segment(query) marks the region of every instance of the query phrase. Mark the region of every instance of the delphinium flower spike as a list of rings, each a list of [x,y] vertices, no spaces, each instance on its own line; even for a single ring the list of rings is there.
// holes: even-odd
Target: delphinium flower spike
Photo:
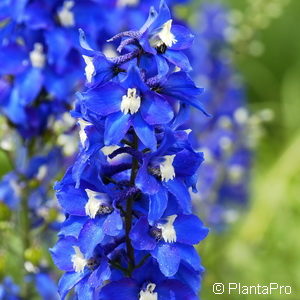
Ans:
[[[169,10],[165,2],[161,1],[159,10],[150,9],[149,18],[139,31],[121,33],[112,39],[122,38],[123,47],[120,56],[112,59],[106,58],[99,52],[90,47],[81,31],[81,44],[85,53],[85,58],[92,66],[86,70],[88,80],[85,90],[77,95],[77,102],[72,113],[81,127],[81,148],[74,164],[70,167],[61,181],[56,184],[57,197],[66,217],[59,234],[59,241],[50,251],[56,265],[65,272],[59,283],[59,291],[63,300],[72,288],[80,299],[122,300],[175,299],[196,300],[203,268],[197,252],[193,246],[205,238],[208,232],[197,216],[193,215],[189,187],[195,188],[197,171],[203,160],[203,155],[192,148],[189,139],[189,131],[178,129],[186,119],[186,113],[191,105],[203,111],[199,96],[203,92],[193,82],[187,73],[189,67],[179,72],[177,66],[183,67],[180,60],[186,56],[181,52],[192,44],[192,35],[187,28],[173,25]]]

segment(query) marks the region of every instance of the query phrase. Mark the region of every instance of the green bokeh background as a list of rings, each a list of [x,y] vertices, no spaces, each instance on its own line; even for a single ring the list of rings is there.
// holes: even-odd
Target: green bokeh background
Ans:
[[[206,271],[202,289],[202,299],[206,300],[215,299],[249,300],[263,299],[270,300],[285,299],[300,300],[300,159],[300,40],[299,36],[300,26],[300,0],[292,0],[284,9],[281,16],[271,22],[267,28],[257,30],[255,36],[264,45],[264,53],[257,57],[250,55],[238,47],[234,47],[236,64],[239,70],[244,76],[246,84],[250,110],[254,112],[264,108],[271,108],[275,114],[274,120],[265,127],[265,134],[257,149],[253,173],[251,202],[248,210],[244,212],[238,222],[221,234],[216,234],[212,232],[199,248]],[[220,282],[225,284],[229,282],[238,282],[244,285],[268,284],[272,282],[282,285],[289,285],[293,288],[291,295],[213,295],[212,287],[214,282]],[[246,0],[223,0],[230,7],[246,11],[249,4]],[[9,164],[3,153],[0,153],[0,175],[4,174],[9,168]],[[180,12],[184,15],[189,15],[189,9],[184,9]],[[10,271],[18,272],[17,267],[12,264]],[[0,257],[0,271],[4,264]],[[18,242],[9,241],[18,248]]]
[[[299,37],[300,21],[300,0],[291,0],[282,12],[281,16],[273,20],[267,28],[257,31],[255,36],[263,43],[264,53],[256,58],[236,48],[235,57],[236,63],[245,78],[250,110],[255,111],[265,108],[271,108],[274,112],[274,120],[266,126],[265,134],[260,143],[256,153],[252,185],[252,192],[250,206],[237,223],[222,235],[211,233],[205,241],[199,247],[206,270],[202,291],[202,299],[206,300],[215,299],[249,300],[264,299],[270,300],[285,299],[300,300],[300,294],[300,125],[300,41]],[[212,287],[215,282],[227,283],[236,282],[245,285],[266,285],[272,282],[281,285],[288,285],[292,287],[292,295],[243,295],[214,295]],[[224,0],[223,2],[231,7],[246,11],[249,4],[244,0]],[[264,0],[262,2],[275,2]]]

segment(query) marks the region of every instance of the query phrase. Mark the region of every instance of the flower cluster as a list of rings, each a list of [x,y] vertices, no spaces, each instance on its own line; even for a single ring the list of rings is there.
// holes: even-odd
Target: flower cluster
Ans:
[[[193,215],[189,187],[196,191],[197,171],[203,160],[203,154],[194,150],[190,143],[189,130],[181,130],[180,126],[187,121],[190,105],[205,113],[199,100],[202,90],[196,86],[187,73],[191,68],[187,57],[182,51],[190,47],[194,38],[188,29],[180,25],[174,25],[167,5],[162,0],[159,9],[151,8],[145,24],[137,31],[126,31],[116,35],[109,41],[121,40],[118,50],[122,55],[109,59],[91,46],[83,31],[80,32],[80,42],[83,49],[87,82],[85,90],[77,95],[77,102],[72,113],[80,125],[81,148],[76,160],[60,182],[56,184],[57,197],[66,217],[59,233],[59,240],[50,252],[56,265],[65,272],[59,283],[59,291],[63,300],[73,287],[80,299],[124,300],[173,299],[198,299],[199,283],[203,269],[197,252],[193,246],[206,237],[208,231],[198,217]]]
[[[239,209],[247,204],[248,197],[249,177],[252,159],[251,120],[246,105],[245,94],[241,77],[233,67],[232,52],[226,38],[226,30],[229,26],[227,21],[228,13],[224,7],[218,4],[206,4],[202,6],[201,15],[202,27],[200,37],[195,44],[194,51],[198,51],[194,65],[197,67],[195,76],[196,82],[200,83],[206,87],[203,96],[208,111],[212,114],[211,118],[199,119],[195,113],[190,126],[197,135],[195,142],[196,147],[205,153],[206,160],[199,172],[198,188],[200,192],[195,198],[200,212],[210,225],[217,229],[224,228],[224,224],[234,221],[238,215]],[[202,51],[198,52],[200,47]]]

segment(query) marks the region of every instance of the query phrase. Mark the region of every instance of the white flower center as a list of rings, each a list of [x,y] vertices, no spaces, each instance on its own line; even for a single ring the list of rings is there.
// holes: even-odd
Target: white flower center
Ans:
[[[80,138],[81,143],[84,148],[85,144],[85,143],[87,139],[87,136],[85,130],[86,127],[92,125],[92,124],[82,119],[79,119],[78,122],[80,126],[79,136]]]
[[[65,1],[62,8],[58,13],[58,18],[62,26],[67,27],[71,27],[75,25],[75,21],[73,12],[70,10],[72,9],[74,5],[74,1]]]
[[[175,171],[173,165],[172,166],[175,156],[176,155],[167,155],[162,158],[166,159],[160,164],[160,169],[162,181],[168,181],[174,179],[175,175]]]
[[[86,194],[87,192],[88,197],[88,201],[85,206],[85,212],[89,217],[93,219],[95,218],[100,207],[106,201],[102,198],[101,200],[101,197],[102,193],[96,192],[89,189],[85,189]]]
[[[146,290],[141,290],[139,296],[139,300],[158,300],[158,295],[154,290],[156,287],[157,286],[153,283],[151,283],[147,285]]]
[[[139,0],[118,0],[117,5],[119,7],[130,6],[134,6],[138,4],[139,2]]]
[[[136,113],[139,109],[141,104],[141,98],[137,95],[137,91],[136,88],[129,88],[127,91],[127,95],[125,95],[122,97],[121,108],[120,106],[121,111],[125,114],[131,113],[132,114]]]
[[[177,217],[177,215],[172,215],[167,218],[167,222],[164,224],[159,224],[158,223],[157,228],[161,229],[162,233],[162,236],[165,242],[170,243],[176,242],[177,240],[176,232],[174,227],[173,224]]]
[[[152,38],[150,42],[152,46],[157,47],[158,47],[164,44],[168,47],[171,47],[172,45],[177,43],[177,40],[174,35],[171,31],[172,23],[172,18],[165,23],[163,25],[161,30]]]
[[[95,74],[95,68],[93,62],[93,58],[85,55],[82,55],[83,58],[86,64],[85,71],[86,78],[89,84],[90,82],[91,84],[92,78]]]
[[[87,264],[87,260],[84,257],[79,247],[75,246],[73,246],[75,253],[76,254],[72,255],[71,260],[73,264],[73,269],[74,267],[75,272],[83,272],[84,269]]]
[[[29,54],[30,60],[33,67],[39,68],[43,68],[45,65],[46,61],[46,57],[43,52],[43,45],[40,43],[36,43],[34,44],[34,48]]]

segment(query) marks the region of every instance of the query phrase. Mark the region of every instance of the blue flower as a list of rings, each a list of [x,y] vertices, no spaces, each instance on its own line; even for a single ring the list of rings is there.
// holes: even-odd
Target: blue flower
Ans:
[[[110,270],[107,258],[103,254],[100,248],[93,248],[90,244],[90,238],[97,239],[98,235],[93,236],[93,233],[97,233],[97,228],[95,224],[89,228],[89,236],[85,236],[85,238],[80,238],[76,239],[72,237],[64,237],[59,240],[55,246],[50,250],[55,264],[62,270],[67,271],[61,278],[59,284],[59,292],[62,299],[65,299],[67,294],[75,285],[88,284],[92,289],[102,285],[104,281],[110,279]]]
[[[181,260],[190,265],[195,271],[199,271],[201,267],[199,258],[195,250],[192,245],[197,244],[207,236],[208,231],[197,217],[193,215],[178,215],[169,215],[155,223],[153,227],[149,225],[146,217],[140,217],[132,229],[130,235],[132,242],[134,248],[138,250],[148,250],[157,261],[160,269],[163,274],[168,277],[172,276],[177,273]]]
[[[114,281],[103,287],[100,293],[100,299],[105,300],[116,300],[121,298],[125,300],[138,299],[144,300],[149,299],[157,300],[160,299],[164,300],[171,299],[181,299],[194,300],[198,299],[195,292],[192,287],[193,285],[193,280],[198,280],[199,274],[189,270],[190,274],[189,279],[191,281],[180,280],[186,276],[186,267],[182,265],[178,275],[178,277],[174,277],[170,279],[161,274],[157,264],[153,261],[149,259],[147,263],[133,273],[133,278],[125,278]]]

